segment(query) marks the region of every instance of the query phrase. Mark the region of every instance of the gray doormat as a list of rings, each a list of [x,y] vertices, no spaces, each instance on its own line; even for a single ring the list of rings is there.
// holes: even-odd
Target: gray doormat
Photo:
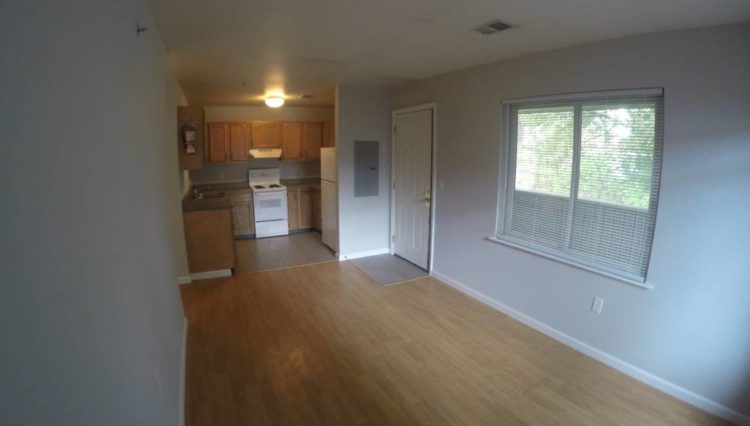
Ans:
[[[369,277],[380,284],[385,286],[397,284],[428,276],[428,273],[416,266],[398,257],[389,254],[385,254],[355,259],[349,261],[353,264],[361,271]]]

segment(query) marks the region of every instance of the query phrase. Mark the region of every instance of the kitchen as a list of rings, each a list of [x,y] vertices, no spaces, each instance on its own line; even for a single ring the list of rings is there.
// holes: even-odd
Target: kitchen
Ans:
[[[227,276],[235,272],[250,272],[334,260],[338,246],[334,112],[332,107],[209,106],[204,107],[182,106],[177,112],[179,164],[181,172],[183,216],[190,280]]]

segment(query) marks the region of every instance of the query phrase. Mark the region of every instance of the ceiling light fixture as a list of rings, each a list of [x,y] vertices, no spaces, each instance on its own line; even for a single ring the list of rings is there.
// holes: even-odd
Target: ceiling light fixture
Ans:
[[[283,106],[285,101],[283,97],[277,96],[271,96],[265,98],[265,104],[269,107],[274,108],[278,108],[282,106]]]

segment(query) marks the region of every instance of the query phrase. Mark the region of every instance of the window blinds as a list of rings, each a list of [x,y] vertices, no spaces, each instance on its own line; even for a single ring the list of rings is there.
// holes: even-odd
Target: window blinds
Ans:
[[[505,211],[499,224],[497,237],[575,263],[641,283],[645,282],[653,236],[659,187],[662,145],[662,99],[660,95],[630,95],[624,96],[588,97],[582,100],[565,100],[558,97],[548,102],[538,100],[531,103],[512,104],[508,106],[509,135],[508,168]]]

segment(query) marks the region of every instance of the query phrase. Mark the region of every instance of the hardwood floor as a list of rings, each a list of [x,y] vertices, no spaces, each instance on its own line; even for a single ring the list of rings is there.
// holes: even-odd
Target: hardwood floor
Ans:
[[[641,384],[473,300],[429,277],[394,287],[380,287],[347,262],[332,262],[265,272],[239,274],[234,277],[181,286],[189,328],[186,388],[186,414],[188,426],[255,425],[618,425],[702,425],[725,424],[718,419]]]

